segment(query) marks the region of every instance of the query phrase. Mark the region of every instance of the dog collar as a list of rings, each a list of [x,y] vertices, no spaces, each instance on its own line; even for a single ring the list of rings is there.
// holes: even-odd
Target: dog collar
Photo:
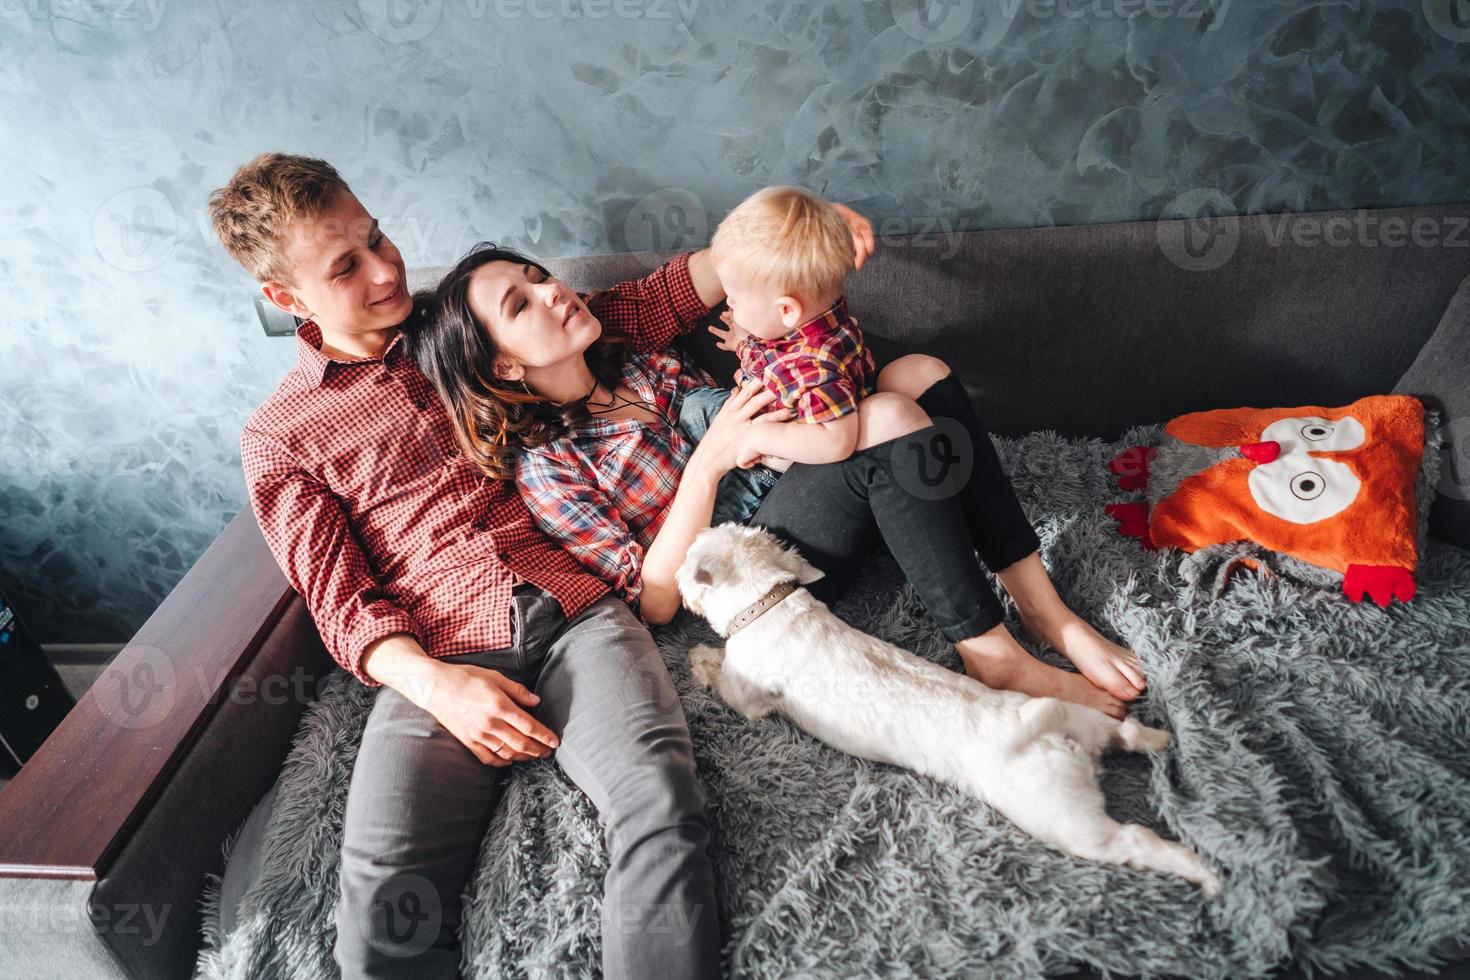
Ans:
[[[798,588],[797,581],[789,580],[778,584],[754,603],[744,609],[734,618],[726,635],[727,639],[754,621]]]

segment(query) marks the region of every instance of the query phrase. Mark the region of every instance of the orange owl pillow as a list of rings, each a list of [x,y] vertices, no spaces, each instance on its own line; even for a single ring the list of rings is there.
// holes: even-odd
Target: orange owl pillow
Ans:
[[[1105,510],[1120,521],[1120,533],[1140,538],[1145,548],[1176,547],[1202,560],[1206,554],[1216,559],[1221,587],[1236,566],[1261,567],[1313,581],[1340,581],[1344,593],[1355,603],[1370,595],[1381,607],[1414,597],[1421,522],[1417,486],[1425,453],[1425,412],[1421,401],[1409,396],[1369,396],[1342,408],[1239,409],[1198,412],[1177,417],[1165,425],[1159,446],[1127,449],[1109,464],[1123,490],[1145,490],[1146,501],[1109,505]]]

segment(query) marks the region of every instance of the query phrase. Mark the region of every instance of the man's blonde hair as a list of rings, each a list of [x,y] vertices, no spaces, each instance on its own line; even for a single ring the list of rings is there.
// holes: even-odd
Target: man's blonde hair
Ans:
[[[734,209],[717,228],[710,244],[716,260],[732,264],[743,274],[784,294],[796,294],[808,300],[835,298],[853,268],[855,258],[851,232],[844,219],[831,204],[797,187],[775,186],[754,193]]]
[[[287,231],[294,220],[315,217],[330,206],[337,193],[351,190],[335,169],[324,160],[273,152],[259,155],[239,168],[226,185],[211,193],[208,204],[212,227],[229,254],[259,281],[275,280],[294,285],[286,260]]]

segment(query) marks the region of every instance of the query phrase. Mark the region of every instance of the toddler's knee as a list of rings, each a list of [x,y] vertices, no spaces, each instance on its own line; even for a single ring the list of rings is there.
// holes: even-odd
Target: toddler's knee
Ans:
[[[910,354],[898,358],[880,370],[877,381],[878,391],[893,392],[915,400],[930,387],[950,374],[950,369],[941,359],[925,354]]]
[[[860,431],[858,448],[864,448],[897,438],[927,427],[931,422],[926,412],[911,398],[891,392],[879,391],[864,398],[859,405]]]

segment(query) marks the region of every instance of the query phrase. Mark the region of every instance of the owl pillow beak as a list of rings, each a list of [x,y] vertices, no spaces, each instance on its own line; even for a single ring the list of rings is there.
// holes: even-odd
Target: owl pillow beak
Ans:
[[[1281,444],[1276,441],[1264,441],[1244,445],[1240,447],[1240,451],[1243,456],[1259,464],[1266,464],[1274,461],[1281,455]]]

